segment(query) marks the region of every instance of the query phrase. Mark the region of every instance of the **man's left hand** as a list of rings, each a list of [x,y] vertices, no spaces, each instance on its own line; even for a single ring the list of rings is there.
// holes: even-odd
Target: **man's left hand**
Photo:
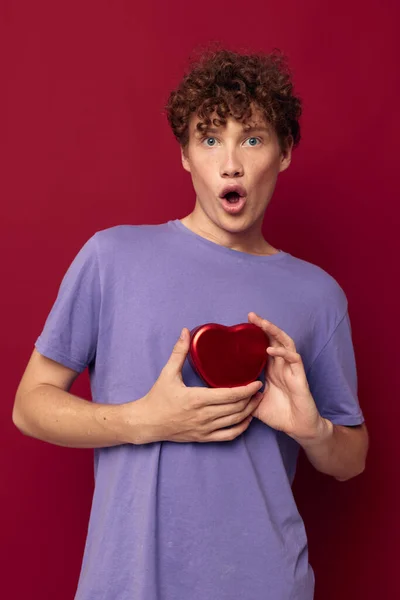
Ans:
[[[297,353],[294,341],[283,331],[267,320],[251,311],[248,315],[248,321],[260,327],[268,335],[270,342],[267,352],[269,356],[265,371],[265,387],[262,400],[253,414],[260,420],[274,429],[282,431],[299,441],[311,441],[320,437],[326,429],[326,420],[319,413],[309,388],[301,356]]]

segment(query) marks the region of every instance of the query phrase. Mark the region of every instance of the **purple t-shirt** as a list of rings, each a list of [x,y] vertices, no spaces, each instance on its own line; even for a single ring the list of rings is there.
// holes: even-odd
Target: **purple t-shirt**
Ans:
[[[346,297],[338,283],[321,268],[283,251],[272,256],[257,256],[223,247],[193,232],[177,219],[157,225],[121,225],[97,232],[82,247],[64,277],[56,300],[35,346],[40,353],[78,372],[89,369],[93,401],[116,404],[137,400],[150,390],[168,359],[183,327],[192,328],[209,321],[227,325],[247,322],[247,312],[254,311],[279,326],[292,337],[303,360],[310,387],[320,413],[337,425],[358,425],[364,421],[357,397],[357,379]],[[314,572],[309,564],[306,532],[291,490],[300,446],[288,436],[254,419],[246,432],[233,441],[216,443],[181,443],[163,442],[144,445],[122,445],[94,450],[95,488],[80,578],[75,600],[312,600],[314,592]],[[186,386],[205,386],[186,359],[182,372]]]

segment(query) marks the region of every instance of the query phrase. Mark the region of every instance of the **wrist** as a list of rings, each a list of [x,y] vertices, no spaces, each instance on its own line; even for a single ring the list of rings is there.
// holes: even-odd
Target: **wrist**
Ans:
[[[138,399],[136,401],[120,404],[99,404],[96,413],[96,419],[101,426],[111,431],[116,441],[121,444],[128,444],[145,443],[144,441],[140,441],[143,433],[143,422],[141,406]]]
[[[157,441],[152,423],[147,409],[146,396],[145,396],[137,400],[121,405],[121,433],[126,439],[128,443],[135,445],[141,445]]]
[[[97,404],[96,407],[95,418],[98,424],[112,434],[114,441],[120,444],[132,443],[130,439],[130,434],[126,408],[127,404]]]
[[[323,444],[327,442],[332,438],[333,434],[334,426],[332,422],[325,418],[321,417],[320,418],[314,432],[310,435],[306,437],[292,437],[306,450],[309,448]]]

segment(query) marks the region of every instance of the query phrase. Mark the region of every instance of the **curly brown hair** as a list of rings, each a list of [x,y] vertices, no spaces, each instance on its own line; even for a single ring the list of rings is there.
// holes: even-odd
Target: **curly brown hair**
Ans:
[[[168,121],[176,138],[182,147],[186,147],[189,141],[189,120],[194,113],[202,120],[197,125],[198,131],[203,132],[211,125],[211,116],[216,113],[217,117],[212,120],[213,126],[225,125],[227,117],[231,116],[245,124],[252,115],[252,104],[260,109],[266,121],[274,127],[282,152],[293,139],[293,148],[298,145],[301,137],[299,121],[302,111],[302,103],[300,98],[294,94],[290,71],[285,55],[278,49],[274,48],[270,54],[261,53],[243,54],[225,49],[207,49],[196,62],[190,61],[191,68],[184,76],[177,88],[171,92],[165,107]]]

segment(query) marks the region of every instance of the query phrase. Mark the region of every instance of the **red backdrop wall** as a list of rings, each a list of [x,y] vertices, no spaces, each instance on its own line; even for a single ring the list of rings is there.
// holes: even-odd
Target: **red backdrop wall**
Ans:
[[[10,599],[72,600],[79,573],[93,489],[92,451],[57,447],[21,435],[12,423],[11,412],[17,385],[58,290],[62,276],[80,247],[96,230],[123,223],[158,223],[187,215],[195,204],[190,177],[181,167],[178,148],[162,110],[170,89],[177,84],[192,49],[211,40],[221,40],[228,48],[253,51],[280,48],[288,55],[298,92],[303,97],[302,140],[289,170],[281,175],[263,227],[268,242],[323,267],[337,279],[348,296],[359,375],[359,394],[372,441],[366,473],[344,484],[316,472],[301,454],[294,489],[310,540],[310,559],[316,574],[316,600],[396,598],[400,594],[397,582],[398,541],[400,532],[399,499],[396,464],[399,459],[398,310],[399,207],[398,202],[398,49],[395,24],[399,17],[398,5],[393,2],[339,0],[333,3],[259,0],[252,3],[176,2],[133,3],[124,1],[34,2],[20,1],[1,4],[7,54],[3,90],[7,104],[2,116],[4,148],[1,209],[2,331],[1,473],[1,596]],[[73,393],[90,398],[87,374],[74,383]]]

